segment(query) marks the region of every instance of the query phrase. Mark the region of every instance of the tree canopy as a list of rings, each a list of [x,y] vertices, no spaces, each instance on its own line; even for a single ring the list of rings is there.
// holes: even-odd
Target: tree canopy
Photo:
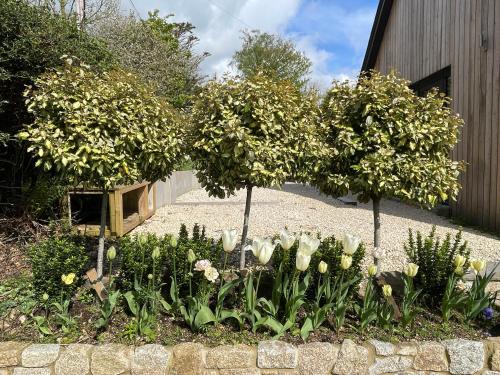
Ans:
[[[198,40],[193,33],[194,27],[188,23],[181,23],[169,22],[170,15],[163,18],[158,15],[158,11],[149,12],[149,18],[143,21],[132,15],[128,16],[119,16],[98,22],[92,30],[95,35],[103,40],[120,65],[151,84],[155,89],[156,94],[165,96],[170,103],[177,107],[187,107],[191,102],[191,95],[195,93],[204,77],[200,74],[199,66],[205,55],[194,52],[194,47]]]
[[[28,110],[36,119],[19,135],[29,143],[28,151],[36,155],[37,160],[36,165],[41,165],[47,170],[53,169],[66,176],[72,184],[81,183],[100,187],[106,189],[118,184],[127,184],[143,179],[155,180],[163,178],[170,174],[181,153],[181,138],[183,131],[179,114],[168,103],[153,94],[150,87],[142,83],[130,73],[120,70],[100,74],[93,71],[87,66],[83,64],[79,66],[69,65],[63,69],[41,75],[35,82],[35,88],[26,91]]]
[[[255,31],[243,31],[242,41],[243,40],[242,48],[234,53],[232,63],[241,73],[245,78],[261,72],[275,80],[285,80],[290,82],[300,89],[303,89],[309,81],[309,76],[312,63],[306,55],[298,50],[292,41],[284,39],[279,36],[254,30]]]
[[[457,180],[458,174],[463,168],[463,163],[450,160],[450,153],[457,142],[462,120],[449,109],[449,99],[436,91],[429,92],[426,97],[419,97],[408,87],[409,83],[392,73],[387,76],[373,71],[370,75],[362,75],[356,86],[345,83],[336,83],[327,94],[322,105],[324,154],[319,157],[314,182],[323,192],[336,196],[345,195],[349,189],[358,194],[358,199],[364,203],[374,197],[391,196],[416,202],[424,206],[433,206],[440,200],[456,197],[460,186]]]
[[[252,186],[262,187],[279,186],[288,178],[295,175],[299,164],[305,161],[308,148],[312,147],[314,141],[312,134],[318,117],[318,112],[313,99],[302,95],[294,86],[286,82],[276,82],[262,75],[257,75],[243,80],[227,79],[220,82],[216,81],[209,82],[196,100],[192,114],[193,127],[192,156],[199,180],[211,195],[222,197],[233,194],[236,190]]]

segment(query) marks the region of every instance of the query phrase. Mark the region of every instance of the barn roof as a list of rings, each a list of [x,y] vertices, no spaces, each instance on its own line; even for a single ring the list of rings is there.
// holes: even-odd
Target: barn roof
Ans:
[[[392,6],[395,0],[379,0],[379,2],[376,14],[372,28],[369,41],[362,66],[361,71],[366,71],[374,68],[377,57],[383,38],[385,30],[390,14]]]

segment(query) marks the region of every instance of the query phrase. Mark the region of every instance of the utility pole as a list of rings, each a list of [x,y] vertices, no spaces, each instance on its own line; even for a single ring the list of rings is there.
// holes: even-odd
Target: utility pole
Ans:
[[[79,27],[81,28],[83,27],[83,23],[85,16],[85,0],[77,0],[76,3],[76,7],[77,19]]]

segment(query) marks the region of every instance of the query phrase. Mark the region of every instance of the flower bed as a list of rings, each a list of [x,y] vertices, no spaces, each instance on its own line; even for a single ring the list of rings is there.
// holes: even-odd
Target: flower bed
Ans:
[[[67,345],[41,344],[30,345],[25,343],[11,342],[0,343],[0,374],[60,375],[67,374],[84,374],[103,375],[129,373],[134,374],[181,374],[234,375],[309,374],[320,375],[333,373],[338,375],[402,373],[407,374],[428,372],[444,374],[477,374],[496,375],[500,369],[500,341],[492,339],[483,341],[451,340],[440,342],[417,342],[398,344],[373,340],[359,344],[347,339],[340,345],[321,342],[304,344],[296,346],[280,341],[261,341],[257,346],[239,345],[226,345],[209,348],[197,343],[185,343],[170,347],[153,344],[135,347],[117,344],[97,346],[78,344]]]
[[[376,264],[363,271],[364,246],[356,236],[346,234],[340,242],[333,237],[321,238],[305,234],[298,235],[283,231],[274,238],[254,238],[248,249],[254,264],[246,270],[235,270],[233,256],[237,243],[237,231],[224,231],[222,238],[215,240],[206,237],[202,228],[196,226],[190,236],[184,226],[178,236],[157,237],[153,235],[127,236],[108,248],[108,270],[102,286],[107,288],[100,302],[95,292],[84,283],[85,247],[81,237],[55,236],[29,249],[34,276],[0,285],[1,340],[17,340],[68,343],[151,343],[174,344],[180,341],[195,341],[211,345],[226,343],[254,343],[272,338],[294,343],[326,341],[337,344],[349,337],[360,342],[372,338],[403,341],[462,338],[477,339],[488,337],[498,318],[493,306],[494,295],[485,290],[491,275],[484,275],[484,261],[469,259],[469,250],[458,235],[441,243],[433,234],[426,238],[411,235],[405,247],[409,257],[415,263],[408,263],[401,275],[402,288],[386,283],[383,278],[378,278]],[[476,274],[471,286],[461,285],[463,274],[469,267]]]

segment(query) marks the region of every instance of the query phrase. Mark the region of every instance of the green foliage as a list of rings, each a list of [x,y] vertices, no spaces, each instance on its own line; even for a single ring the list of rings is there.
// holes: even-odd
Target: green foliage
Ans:
[[[273,79],[280,81],[288,81],[296,86],[297,88],[302,89],[307,85],[312,64],[311,60],[303,53],[298,50],[292,41],[281,38],[279,35],[275,35],[253,30],[252,32],[244,31],[242,36],[243,44],[241,50],[234,53],[232,63],[245,77],[250,77],[258,73],[263,73]]]
[[[158,268],[156,283],[161,284],[163,275],[166,271],[168,265],[166,265],[168,254],[172,252],[170,246],[170,236],[160,237],[150,233],[146,234],[128,235],[120,238],[118,244],[120,261],[120,270],[117,278],[118,286],[123,290],[129,291],[133,290],[135,281],[141,284],[146,282],[148,274],[153,274],[153,264],[154,260],[152,256],[153,251],[156,247],[160,249],[160,255],[157,260]]]
[[[38,178],[35,186],[27,191],[25,204],[27,213],[36,219],[41,218],[46,218],[53,219],[57,218],[63,205],[62,199],[66,197],[68,189],[65,181],[60,178],[42,175]]]
[[[151,84],[157,94],[165,97],[169,103],[176,107],[182,108],[191,105],[191,96],[197,92],[203,78],[200,72],[199,66],[206,55],[195,53],[194,48],[198,40],[193,32],[194,27],[189,23],[176,23],[169,20],[172,15],[160,17],[158,11],[150,12],[147,19],[143,21],[132,15],[126,17],[120,16],[100,21],[95,28],[94,34],[103,40],[118,61],[120,65]]]
[[[309,268],[311,271],[311,283],[314,287],[314,291],[319,282],[320,274],[318,271],[318,264],[323,260],[328,266],[328,274],[333,279],[338,279],[343,272],[346,279],[353,279],[362,272],[361,268],[365,253],[365,246],[362,242],[356,251],[352,256],[352,265],[348,270],[343,271],[340,266],[340,261],[343,254],[343,249],[342,242],[338,240],[332,235],[322,239],[317,251],[312,256]],[[283,258],[283,272],[291,274],[295,268],[295,257],[298,247],[298,242],[296,242],[291,249],[286,252],[280,249],[273,253],[273,265],[279,265]],[[349,294],[351,296],[359,290],[360,279],[350,285]]]
[[[450,154],[458,140],[458,134],[463,122],[457,115],[453,114],[449,106],[450,99],[443,96],[436,91],[430,91],[426,97],[417,97],[408,86],[409,82],[398,77],[394,74],[382,75],[376,72],[360,76],[357,86],[346,83],[335,83],[324,99],[322,104],[323,124],[321,139],[324,145],[318,157],[311,180],[322,192],[335,196],[341,196],[351,191],[358,194],[358,199],[362,202],[386,196],[396,197],[415,202],[427,207],[434,206],[439,200],[454,199],[460,187],[457,178],[464,164],[450,160]]]
[[[260,187],[281,186],[286,179],[294,177],[297,172],[304,169],[303,163],[310,162],[306,156],[313,148],[315,143],[313,135],[317,118],[317,111],[313,98],[302,96],[298,90],[288,83],[278,83],[261,75],[257,75],[243,80],[227,79],[221,82],[213,81],[208,83],[197,99],[192,114],[193,128],[192,135],[192,159],[200,182],[210,195],[222,198],[234,194],[236,190],[252,186]]]
[[[0,71],[0,136],[6,144],[0,151],[0,185],[14,187],[2,191],[0,200],[18,203],[22,197],[17,187],[35,187],[36,174],[33,170],[33,161],[26,154],[26,150],[14,135],[21,129],[23,125],[32,121],[32,117],[27,111],[22,92],[42,73],[62,65],[61,56],[67,54],[78,57],[98,70],[107,69],[113,65],[113,60],[103,43],[79,29],[73,19],[60,16],[44,6],[33,6],[29,0],[2,0],[0,4]]]
[[[496,300],[498,292],[492,293],[485,290],[495,274],[495,268],[488,273],[484,275],[477,273],[470,289],[464,302],[463,309],[465,319],[468,323],[477,318],[480,313],[486,308],[492,306]]]
[[[449,232],[443,240],[436,236],[436,229],[434,225],[429,235],[425,237],[419,232],[414,236],[413,232],[410,228],[408,241],[404,244],[404,248],[409,260],[419,266],[419,271],[414,280],[416,288],[422,288],[422,297],[431,304],[435,304],[441,302],[443,298],[449,278],[454,274],[455,269],[454,260],[457,255],[462,255],[468,260],[464,266],[467,270],[470,253],[470,249],[466,241],[462,241],[462,232],[458,231],[453,240]]]
[[[457,283],[460,279],[460,277],[454,273],[448,278],[448,279],[442,301],[441,302],[441,313],[443,321],[446,325],[448,323],[452,314],[454,310],[460,310],[464,304],[467,298],[466,294],[461,290],[457,288]]]
[[[41,296],[46,292],[51,300],[68,299],[72,297],[76,290],[83,280],[83,276],[88,259],[85,249],[80,239],[69,237],[59,237],[54,235],[43,241],[31,245],[28,249],[28,253],[33,275],[33,281],[32,281],[36,296],[41,300]],[[61,276],[70,273],[74,273],[77,277],[73,284],[63,286]]]
[[[47,170],[54,169],[74,184],[83,183],[105,188],[146,179],[153,181],[169,175],[181,153],[181,142],[182,130],[179,126],[179,114],[161,99],[152,95],[149,87],[141,83],[136,77],[123,71],[116,71],[100,74],[95,72],[85,65],[78,66],[72,65],[72,60],[67,58],[67,64],[64,69],[42,75],[36,81],[36,89],[31,89],[26,91],[28,111],[35,116],[35,121],[19,134],[22,139],[26,139],[29,144],[28,151],[37,156],[36,166],[41,165]]]

